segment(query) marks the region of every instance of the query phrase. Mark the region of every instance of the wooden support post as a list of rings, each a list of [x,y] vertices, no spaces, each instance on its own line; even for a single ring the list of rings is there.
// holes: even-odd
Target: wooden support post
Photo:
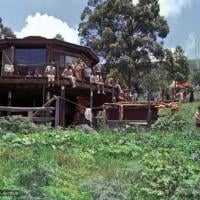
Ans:
[[[91,88],[90,86],[90,101],[91,115],[93,112],[92,113],[93,104],[93,91],[92,86],[90,83]],[[92,127],[93,125],[93,121],[91,116],[90,126]]]
[[[65,100],[65,86],[61,86],[61,92],[60,97],[61,95],[60,104],[60,126],[63,127],[65,126],[65,103],[66,105],[64,98]]]
[[[42,105],[44,105],[45,101],[45,84],[43,84],[42,91]],[[43,111],[42,115],[44,119],[46,117],[46,113]]]
[[[9,91],[8,94],[8,106],[10,107],[12,104],[12,91]],[[7,115],[10,116],[11,114],[11,112],[7,112]]]
[[[56,102],[55,111],[55,127],[59,126],[60,118],[59,120],[60,114],[59,116],[60,112],[60,98],[57,98]]]

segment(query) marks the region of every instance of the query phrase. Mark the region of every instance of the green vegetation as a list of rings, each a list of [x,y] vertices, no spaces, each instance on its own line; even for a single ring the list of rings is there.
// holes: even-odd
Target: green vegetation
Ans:
[[[16,38],[16,36],[11,29],[3,24],[3,21],[1,17],[0,18],[0,39],[7,38],[5,37],[12,38]]]
[[[136,6],[132,0],[110,0],[106,1],[98,0],[88,0],[88,4],[83,11],[81,17],[81,22],[79,25],[79,36],[80,34],[82,44],[89,46],[94,49],[98,56],[104,59],[105,63],[103,66],[108,71],[115,68],[118,72],[118,77],[122,77],[127,85],[131,87],[133,81],[146,80],[144,77],[150,74],[151,70],[159,69],[158,63],[166,59],[165,54],[165,50],[163,46],[163,41],[170,31],[166,20],[159,13],[160,10],[158,0],[150,0],[148,1],[140,0]],[[159,70],[164,71],[163,65]]]
[[[39,132],[32,133],[33,131],[22,133],[19,131],[15,133],[1,130],[0,141],[0,189],[15,189],[20,190],[20,196],[15,199],[75,200],[110,199],[120,200],[133,199],[144,200],[167,199],[175,200],[190,199],[200,199],[200,132],[195,128],[194,114],[198,103],[183,105],[179,113],[172,115],[167,112],[163,112],[162,116],[156,124],[152,127],[152,131],[148,133],[141,129],[129,130],[129,133],[122,130],[113,130],[103,129],[97,134],[77,132],[73,130],[54,130],[46,128]],[[26,130],[33,130],[30,126],[26,125]],[[5,200],[9,199],[7,196],[0,199]]]

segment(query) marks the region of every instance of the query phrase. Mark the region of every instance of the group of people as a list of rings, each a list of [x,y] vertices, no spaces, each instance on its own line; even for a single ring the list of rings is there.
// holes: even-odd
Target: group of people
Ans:
[[[83,80],[88,82],[97,84],[97,89],[98,94],[103,93],[101,94],[105,94],[103,78],[102,77],[100,70],[96,69],[95,67],[91,67],[86,64],[83,60],[79,58],[76,64],[66,64],[64,69],[61,75],[63,78],[68,79],[70,80],[73,88],[76,87],[76,80]],[[46,67],[45,72],[45,73],[48,78],[48,85],[50,86],[54,86],[56,71],[55,63],[53,62],[52,62]]]

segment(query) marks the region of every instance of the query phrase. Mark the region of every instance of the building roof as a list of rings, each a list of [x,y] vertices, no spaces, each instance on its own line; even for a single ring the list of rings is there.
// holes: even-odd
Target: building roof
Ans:
[[[92,64],[94,65],[98,63],[99,62],[99,58],[98,57],[93,50],[89,47],[79,45],[55,39],[48,39],[43,37],[37,36],[31,36],[20,39],[12,39],[8,38],[0,40],[0,49],[5,47],[6,46],[19,46],[23,45],[28,46],[30,45],[31,46],[53,45],[67,48],[72,49],[75,51],[81,53],[79,54],[83,53],[89,58],[92,60]]]

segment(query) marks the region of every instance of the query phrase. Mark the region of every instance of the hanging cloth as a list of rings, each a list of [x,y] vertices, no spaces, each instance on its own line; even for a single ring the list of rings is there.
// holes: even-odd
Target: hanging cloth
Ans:
[[[85,111],[85,118],[91,122],[92,120],[92,109],[90,108],[86,108]]]

